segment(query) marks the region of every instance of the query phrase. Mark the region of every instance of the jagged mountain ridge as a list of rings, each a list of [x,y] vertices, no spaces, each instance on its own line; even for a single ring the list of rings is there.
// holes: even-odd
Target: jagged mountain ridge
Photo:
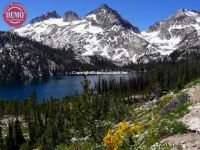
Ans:
[[[176,13],[165,19],[155,23],[155,24],[149,27],[146,31],[142,32],[143,37],[148,41],[156,46],[160,49],[161,49],[161,55],[169,55],[176,50],[181,49],[189,44],[190,46],[194,45],[195,41],[200,38],[199,37],[200,25],[200,12],[192,10],[181,9],[176,12]],[[191,34],[196,34],[192,36],[196,38],[189,38]]]
[[[84,60],[88,56],[102,56],[114,62],[115,64],[120,65],[126,64],[132,62],[138,62],[146,63],[152,60],[162,59],[166,56],[170,56],[174,51],[182,49],[189,45],[191,48],[194,44],[198,45],[200,26],[200,12],[192,10],[180,9],[176,13],[165,19],[160,21],[149,27],[146,31],[142,32],[136,27],[126,20],[122,18],[119,13],[108,6],[104,4],[92,11],[81,18],[75,13],[71,11],[66,12],[63,17],[55,17],[56,12],[54,11],[53,15],[46,13],[41,16],[53,16],[51,17],[36,17],[35,22],[15,30],[19,35],[33,39],[54,48],[58,48],[69,47],[71,44],[74,48],[74,52],[81,61],[88,61],[90,64],[90,59]],[[42,19],[36,19],[38,18],[44,18]]]
[[[114,10],[107,5],[105,3],[98,8],[92,11],[85,16],[85,18],[90,19],[92,19],[96,24],[94,25],[98,25],[102,27],[103,28],[109,28],[115,25],[121,26],[122,27],[126,29],[132,30],[136,33],[140,33],[140,32],[139,28],[134,26],[129,22],[121,17],[121,15],[115,10]]]
[[[52,17],[45,20],[39,20],[36,22],[25,26],[15,30],[20,36],[27,37],[37,41],[54,48],[59,48],[68,47],[68,45],[73,45],[76,55],[84,59],[85,56],[101,56],[106,58],[112,61],[116,64],[121,65],[131,62],[136,62],[139,57],[145,53],[146,54],[156,51],[156,47],[154,47],[142,37],[138,28],[134,26],[126,20],[121,17],[118,12],[112,9],[103,3],[100,7],[84,16],[85,17],[80,18],[74,13],[65,13],[65,16],[62,18],[58,18]],[[66,16],[73,17],[67,22]]]
[[[30,21],[31,24],[38,22],[39,22],[52,18],[61,18],[57,13],[56,11],[49,11],[45,13],[40,16],[39,16],[35,18]]]
[[[72,11],[68,11],[67,13],[66,11],[63,17],[63,22],[71,22],[76,20],[80,20],[79,19],[78,15],[74,12]]]

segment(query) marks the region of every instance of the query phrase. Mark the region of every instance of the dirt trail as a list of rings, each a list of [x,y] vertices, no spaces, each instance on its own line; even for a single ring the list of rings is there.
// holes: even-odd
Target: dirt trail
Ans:
[[[189,107],[189,113],[187,114],[182,118],[179,120],[181,121],[187,125],[188,125],[190,130],[195,131],[196,131],[200,132],[200,84],[198,84],[194,86],[185,90],[186,93],[188,94],[190,99],[193,103],[193,105]]]
[[[200,104],[200,84],[196,84],[198,85],[195,85],[191,87],[184,90],[183,90],[185,93],[186,91],[189,96],[191,101],[196,102],[194,103],[198,103],[199,102]]]
[[[181,145],[183,149],[184,150],[200,150],[200,135],[196,133],[188,133],[184,134],[179,134],[171,136],[168,137],[162,140],[161,143],[168,143],[176,145]]]
[[[194,103],[193,105],[189,107],[189,113],[187,114],[182,118],[178,121],[181,121],[187,125],[188,125],[191,132],[184,134],[179,134],[168,137],[162,140],[161,143],[167,143],[171,144],[180,145],[182,146],[183,150],[196,150],[200,149],[200,84],[198,84],[196,85],[191,87],[184,90],[182,91],[185,92],[189,95],[190,100]]]

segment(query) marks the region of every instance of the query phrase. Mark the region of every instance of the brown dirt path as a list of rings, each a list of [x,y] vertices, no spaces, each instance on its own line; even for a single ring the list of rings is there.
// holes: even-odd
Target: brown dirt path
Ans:
[[[161,143],[169,143],[175,145],[181,145],[183,150],[200,150],[200,134],[196,133],[187,133],[185,134],[178,134],[171,136],[168,137],[162,140]]]

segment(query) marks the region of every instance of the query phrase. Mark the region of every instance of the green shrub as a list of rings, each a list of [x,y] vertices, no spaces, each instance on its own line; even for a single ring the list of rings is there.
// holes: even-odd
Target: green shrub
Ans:
[[[173,121],[169,127],[171,129],[171,133],[175,134],[180,133],[184,133],[188,131],[188,126],[183,123],[179,121],[175,121],[177,120]]]

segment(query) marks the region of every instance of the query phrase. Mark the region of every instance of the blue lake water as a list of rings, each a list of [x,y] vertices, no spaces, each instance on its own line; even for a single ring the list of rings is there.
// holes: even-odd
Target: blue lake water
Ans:
[[[75,94],[77,91],[77,93],[81,93],[82,91],[82,87],[80,82],[83,80],[83,76],[63,76],[61,77],[52,77],[41,79],[36,79],[31,81],[21,82],[9,82],[5,84],[0,84],[0,98],[3,99],[9,100],[20,99],[24,99],[28,97],[33,90],[34,89],[37,93],[37,98],[40,100],[44,100],[48,99],[52,97],[60,98],[65,96],[69,96]],[[86,77],[91,81],[91,86],[93,87],[96,81],[97,83],[99,79],[99,78],[109,80],[111,79],[120,80],[118,79],[123,78],[127,79],[132,76],[136,76],[134,72],[130,74],[109,75],[90,75]]]

